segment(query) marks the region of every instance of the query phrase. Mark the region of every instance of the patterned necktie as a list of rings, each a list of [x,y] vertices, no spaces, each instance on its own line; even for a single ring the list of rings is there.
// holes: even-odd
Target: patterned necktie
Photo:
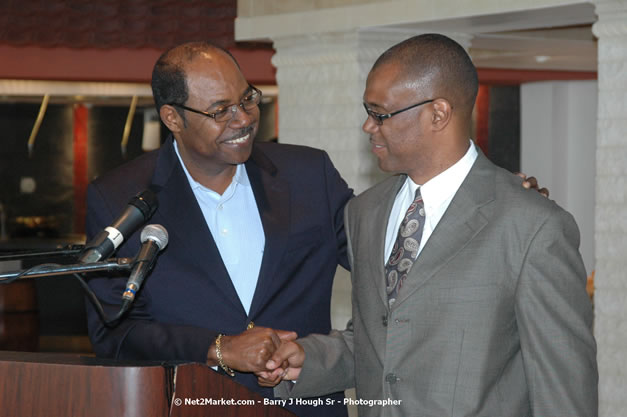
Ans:
[[[395,301],[406,277],[417,257],[424,226],[425,215],[424,206],[419,187],[416,191],[414,200],[409,207],[400,226],[395,243],[387,263],[385,266],[387,285],[387,290],[389,306],[391,307]]]

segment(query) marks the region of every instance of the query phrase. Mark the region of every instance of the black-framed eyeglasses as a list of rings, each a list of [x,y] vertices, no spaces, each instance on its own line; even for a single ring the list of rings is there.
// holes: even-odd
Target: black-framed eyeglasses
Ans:
[[[373,118],[377,125],[382,125],[383,121],[396,115],[416,107],[435,101],[435,99],[429,99],[409,106],[399,110],[386,114],[382,114],[375,112],[368,107],[366,103],[363,103],[365,109],[368,115]]]
[[[212,118],[217,122],[225,122],[231,120],[237,112],[237,108],[240,107],[247,112],[254,109],[261,101],[262,93],[259,89],[249,84],[249,90],[239,103],[226,106],[218,107],[214,112],[208,112],[194,109],[179,103],[168,103],[168,105],[174,106],[188,111],[206,116]]]

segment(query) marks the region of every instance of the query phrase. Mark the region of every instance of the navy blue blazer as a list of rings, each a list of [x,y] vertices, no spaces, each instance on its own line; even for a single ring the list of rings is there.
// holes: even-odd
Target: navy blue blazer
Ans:
[[[159,150],[147,153],[95,180],[88,186],[86,235],[89,240],[112,222],[126,207],[131,197],[151,186],[158,190],[159,207],[149,223],[164,225],[169,235],[169,243],[161,253],[152,272],[146,279],[128,315],[116,328],[106,328],[91,304],[87,303],[89,335],[97,356],[124,359],[205,361],[209,347],[219,333],[238,334],[253,320],[256,325],[296,331],[300,338],[314,332],[325,334],[331,330],[330,305],[332,282],[338,264],[348,269],[342,209],[353,194],[332,164],[326,152],[307,147],[269,143],[255,143],[251,157],[245,164],[258,207],[266,239],[260,272],[249,315],[244,310],[214,241],[169,138]],[[127,277],[95,277],[88,281],[110,316],[117,312]],[[139,230],[122,244],[116,257],[134,257],[140,248]],[[254,375],[238,373],[234,379],[267,397],[273,398],[272,390],[258,386]],[[328,409],[291,409],[299,415],[346,415],[345,406]]]

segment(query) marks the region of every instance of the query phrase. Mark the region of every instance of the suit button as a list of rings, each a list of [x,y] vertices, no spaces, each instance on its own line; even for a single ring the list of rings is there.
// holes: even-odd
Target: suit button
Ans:
[[[389,384],[394,384],[400,380],[395,374],[391,373],[388,373],[385,378],[386,382],[391,383]]]
[[[383,326],[387,327],[388,323],[388,321],[387,316],[382,316],[382,322]]]

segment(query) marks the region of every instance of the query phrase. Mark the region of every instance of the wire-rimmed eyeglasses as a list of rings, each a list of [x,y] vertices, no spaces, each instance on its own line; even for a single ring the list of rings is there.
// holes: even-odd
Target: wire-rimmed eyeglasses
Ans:
[[[225,122],[231,120],[237,112],[237,108],[240,107],[245,111],[253,110],[261,101],[262,93],[259,89],[249,84],[249,90],[239,103],[221,107],[219,107],[216,111],[210,112],[203,111],[191,108],[182,104],[176,103],[168,103],[168,105],[174,106],[188,111],[206,116],[212,118],[217,122]]]

